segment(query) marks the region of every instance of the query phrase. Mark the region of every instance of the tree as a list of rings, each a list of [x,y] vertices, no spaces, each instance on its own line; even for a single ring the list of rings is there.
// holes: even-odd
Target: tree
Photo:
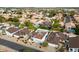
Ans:
[[[19,22],[19,19],[16,17],[12,18],[9,18],[8,21],[15,22]]]
[[[62,32],[66,31],[62,28],[59,30]]]
[[[75,34],[78,35],[79,35],[79,28],[75,28]]]
[[[10,23],[16,26],[19,26],[20,24],[20,22],[12,22]]]
[[[18,18],[16,17],[12,18],[10,18],[7,20],[11,26],[12,25],[19,26],[20,23]]]
[[[38,28],[45,29],[49,30],[49,28],[45,26],[40,25]]]
[[[75,14],[75,11],[69,11],[69,15],[72,16]]]
[[[24,28],[24,24],[19,24],[19,27],[20,29]]]
[[[17,14],[22,14],[22,12],[17,12]]]
[[[56,15],[57,11],[56,13],[56,10],[51,10],[47,12],[49,13],[48,17],[52,17]]]
[[[30,29],[35,30],[36,30],[36,29],[33,24],[29,21],[25,21],[24,23],[25,25],[26,26]]]
[[[59,20],[52,20],[51,23],[52,21],[52,26],[53,28],[57,28],[60,27]]]
[[[5,18],[1,16],[0,17],[0,23],[1,23],[5,22]]]
[[[19,11],[16,11],[16,15],[17,14],[21,15],[22,14],[21,10],[17,10]]]
[[[48,42],[44,42],[43,41],[42,46],[47,47],[48,46]]]

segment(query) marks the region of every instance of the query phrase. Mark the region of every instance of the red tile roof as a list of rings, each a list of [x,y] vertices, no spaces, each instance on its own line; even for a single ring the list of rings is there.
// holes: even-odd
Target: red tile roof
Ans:
[[[13,35],[19,35],[17,36],[29,34],[30,32],[28,28],[24,28],[24,29],[18,31]]]
[[[32,35],[32,37],[40,39],[42,39],[46,33],[47,32],[34,32]]]
[[[19,30],[19,28],[11,27],[6,30],[11,33],[15,32]]]

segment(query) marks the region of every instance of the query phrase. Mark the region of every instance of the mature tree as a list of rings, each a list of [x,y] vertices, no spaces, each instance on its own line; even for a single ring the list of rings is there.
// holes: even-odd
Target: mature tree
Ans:
[[[12,18],[9,18],[8,21],[15,22],[19,22],[19,19],[16,17]]]
[[[6,21],[4,17],[0,16],[0,23],[5,22]]]
[[[75,11],[69,11],[69,15],[72,16],[75,14]]]
[[[49,28],[45,26],[40,25],[38,28],[45,29],[49,30]]]
[[[21,10],[17,10],[16,13],[17,14],[21,15],[22,13],[22,11]]]
[[[52,17],[56,15],[57,12],[55,10],[51,10],[47,12],[49,13],[48,17]]]
[[[33,24],[29,21],[26,21],[24,22],[25,26],[26,26],[30,29],[35,30],[36,29]]]
[[[14,26],[19,26],[20,22],[11,22],[11,24],[16,25]]]
[[[79,28],[75,28],[75,34],[78,35],[79,35]]]
[[[7,20],[11,26],[12,25],[19,26],[20,23],[18,18],[16,17],[12,18],[10,18]]]
[[[21,29],[24,28],[25,25],[23,24],[19,24],[19,28]]]
[[[60,31],[63,32],[65,31],[64,28],[61,28]]]
[[[53,28],[57,28],[60,27],[59,20],[55,20],[57,19],[51,21],[52,23]]]

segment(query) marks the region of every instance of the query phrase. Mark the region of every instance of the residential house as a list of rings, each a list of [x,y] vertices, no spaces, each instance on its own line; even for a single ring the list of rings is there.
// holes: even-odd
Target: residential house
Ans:
[[[12,36],[13,36],[14,33],[20,29],[16,27],[10,27],[6,29],[6,34]]]
[[[18,38],[23,37],[27,39],[28,39],[30,34],[30,30],[28,28],[24,28],[22,29],[21,29],[14,33],[13,36]]]
[[[56,15],[52,17],[52,19],[63,20],[63,14],[61,13],[60,13],[56,14]]]
[[[75,36],[77,37],[70,37],[69,40],[69,52],[79,52],[79,36]]]
[[[68,36],[61,32],[49,32],[48,36],[46,40],[47,41],[49,46],[58,47],[59,47],[59,44],[60,42],[65,43],[65,42],[68,38]]]
[[[75,32],[74,28],[76,28],[76,26],[73,22],[73,21],[66,23],[65,26],[65,30],[67,30],[67,32]]]
[[[74,32],[74,29],[72,29],[76,27],[74,23],[75,20],[73,16],[65,15],[64,18],[64,23],[65,27],[64,25],[66,31],[67,30],[69,32]]]
[[[47,30],[41,29],[37,29],[36,31],[32,33],[31,39],[35,42],[39,44],[44,42],[46,37],[47,37],[49,31]]]
[[[78,23],[79,21],[79,14],[75,14],[74,17],[74,18]]]
[[[21,23],[23,23],[27,20],[26,19],[22,17],[23,18],[19,18],[19,22]]]
[[[73,16],[69,16],[67,14],[64,18],[64,24],[68,23],[72,21],[74,21],[74,17]]]
[[[52,26],[52,23],[49,21],[47,20],[45,20],[39,24],[40,26],[49,28],[49,30]]]

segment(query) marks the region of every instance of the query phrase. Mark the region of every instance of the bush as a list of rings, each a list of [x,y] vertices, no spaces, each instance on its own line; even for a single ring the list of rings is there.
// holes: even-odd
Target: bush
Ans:
[[[0,23],[5,22],[5,18],[1,16],[0,17]]]
[[[36,26],[35,28],[34,26],[30,21],[26,21],[24,22],[25,26],[27,26],[29,29],[36,30]]]
[[[15,22],[19,22],[19,19],[16,17],[12,18],[9,18],[8,21]]]
[[[69,11],[69,15],[72,16],[75,14],[75,11]]]
[[[19,27],[20,29],[24,28],[24,24],[19,24]]]
[[[55,10],[51,10],[47,12],[49,13],[48,17],[52,17],[56,15],[57,12]]]
[[[44,42],[43,41],[42,46],[47,47],[48,46],[48,42]]]
[[[55,20],[57,19],[50,21],[55,24],[52,24],[53,29],[54,28],[56,28],[60,27],[59,20]]]
[[[61,27],[60,32],[64,32],[65,30],[62,28]]]
[[[49,28],[45,26],[40,26],[37,28],[45,29],[49,30]]]
[[[12,24],[16,26],[19,26],[20,23],[18,22],[13,22],[9,23]]]
[[[75,28],[75,34],[78,35],[79,35],[79,28]]]
[[[16,14],[22,14],[22,12],[21,11],[17,11]]]

